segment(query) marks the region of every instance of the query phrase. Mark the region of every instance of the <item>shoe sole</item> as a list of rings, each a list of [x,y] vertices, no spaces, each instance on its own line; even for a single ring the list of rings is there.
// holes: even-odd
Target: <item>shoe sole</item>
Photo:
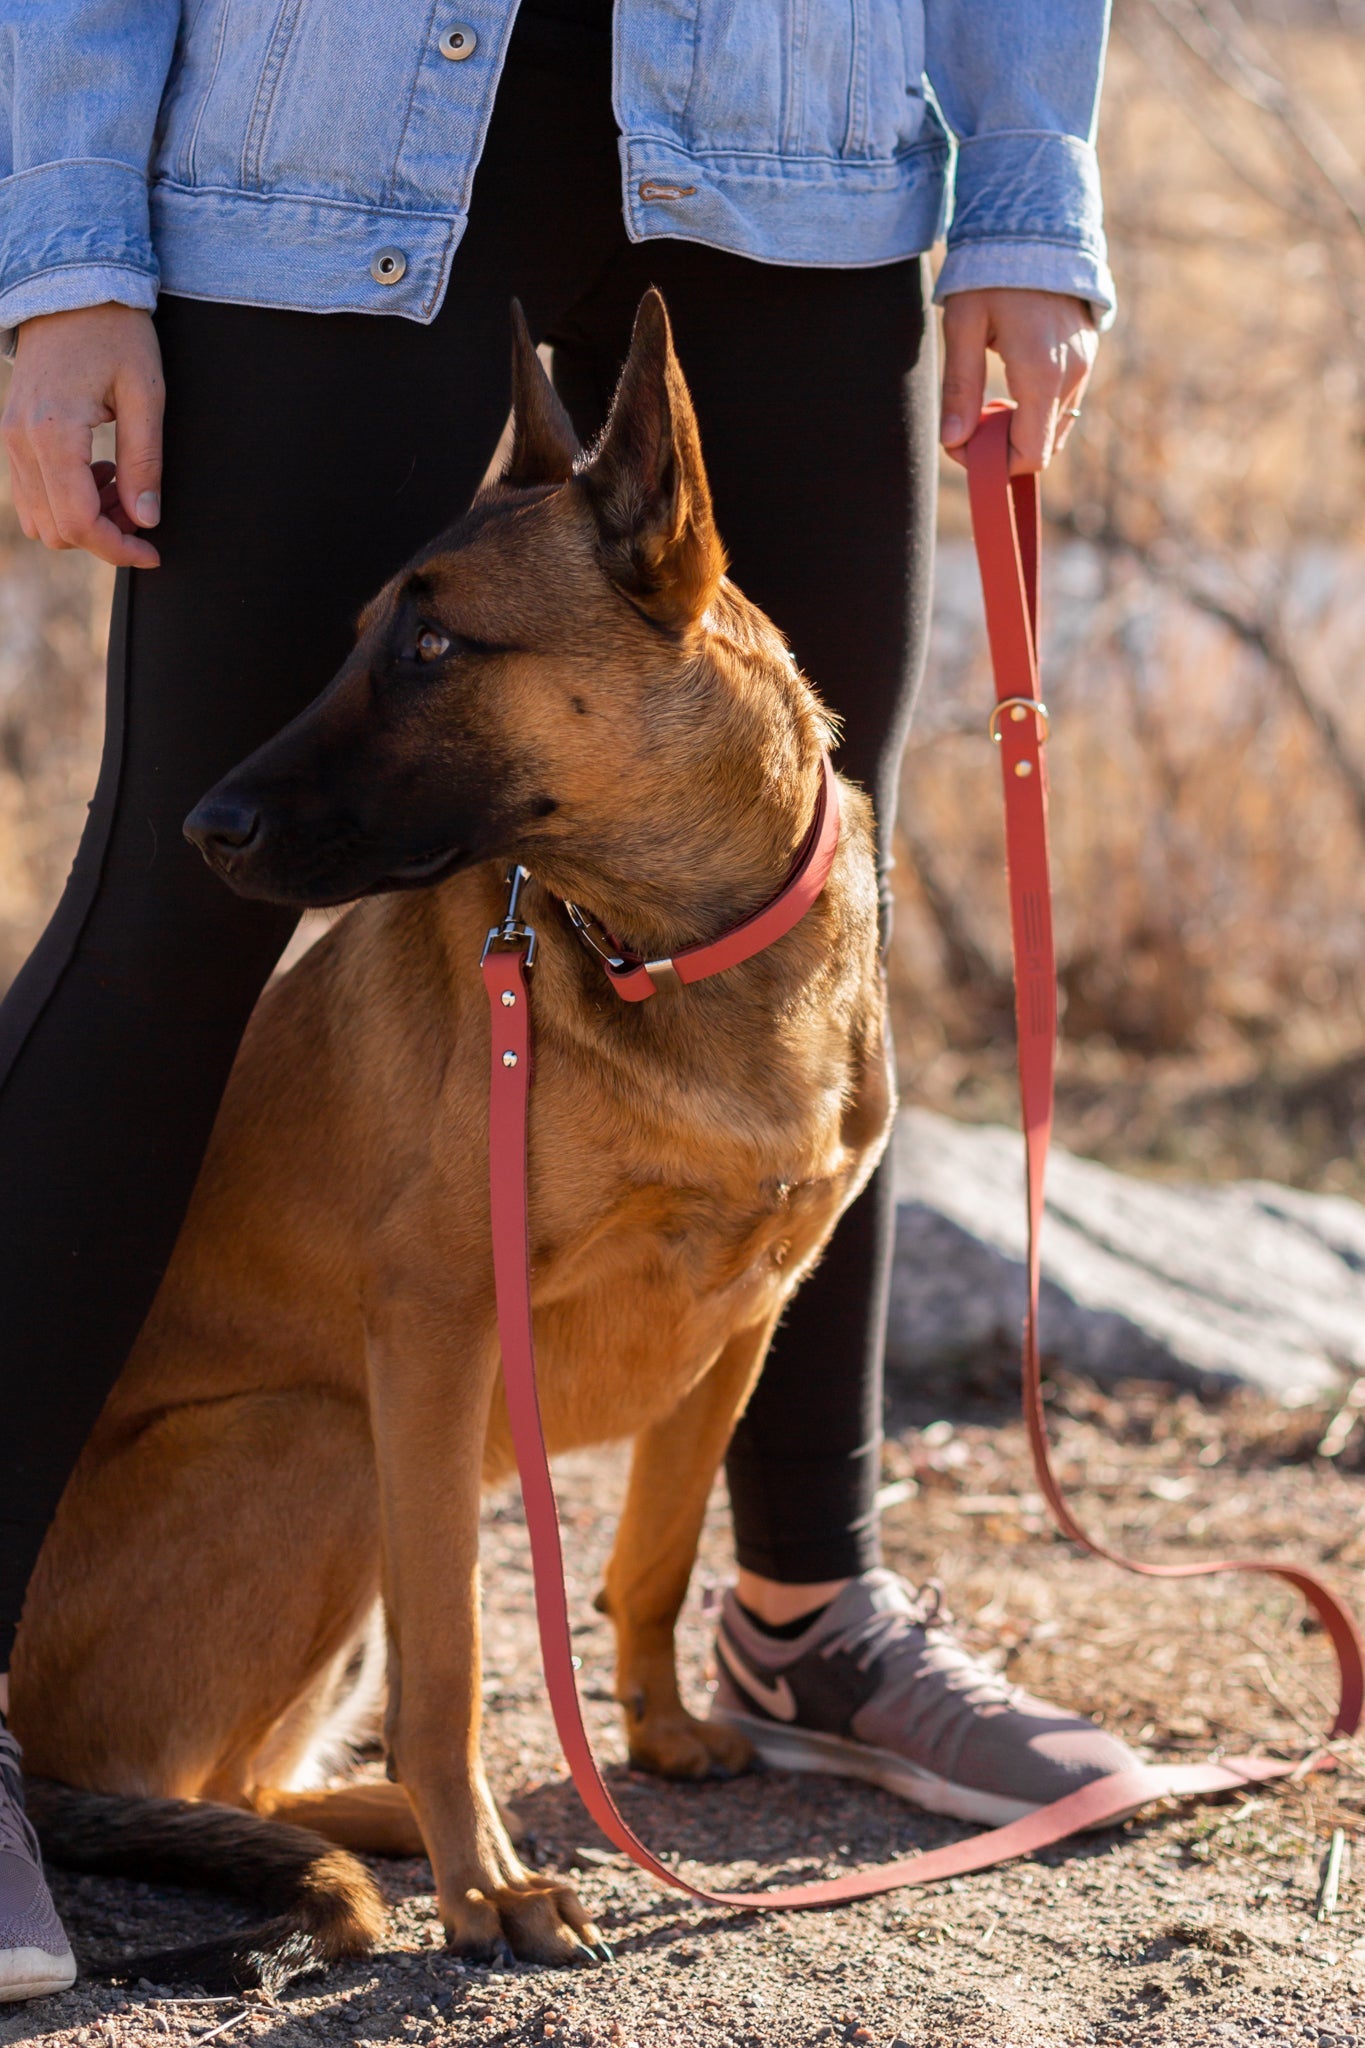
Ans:
[[[64,1956],[54,1956],[43,1950],[31,1946],[0,1951],[0,2002],[13,2002],[42,1997],[70,1988],[77,1975],[76,1961],[70,1949]]]
[[[711,1718],[743,1732],[765,1763],[780,1769],[850,1778],[873,1784],[931,1813],[995,1828],[1038,1812],[1038,1803],[1013,1800],[960,1785],[912,1765],[899,1755],[863,1742],[761,1720],[726,1708],[713,1707]],[[1125,1813],[1106,1820],[1089,1831],[1100,1832],[1118,1825],[1139,1809],[1140,1801]]]

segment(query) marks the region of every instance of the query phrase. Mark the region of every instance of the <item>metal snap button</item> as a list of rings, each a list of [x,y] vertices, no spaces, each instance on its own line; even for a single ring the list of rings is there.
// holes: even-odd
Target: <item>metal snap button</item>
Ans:
[[[375,282],[384,286],[392,286],[398,284],[407,272],[407,258],[403,251],[395,247],[386,247],[375,254],[370,265],[370,273]]]
[[[454,24],[440,36],[438,46],[442,55],[453,61],[462,61],[472,55],[477,47],[478,38],[474,29],[467,24]]]

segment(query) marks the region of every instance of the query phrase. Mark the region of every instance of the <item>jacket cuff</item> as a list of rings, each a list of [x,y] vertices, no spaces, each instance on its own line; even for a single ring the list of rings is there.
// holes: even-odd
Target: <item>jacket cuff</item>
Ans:
[[[70,160],[39,166],[0,180],[0,326],[12,329],[29,317],[113,300],[148,310],[155,306],[159,274],[149,232],[147,181],[143,172],[115,160]]]
[[[1093,146],[1075,136],[1049,131],[1006,131],[961,140],[957,151],[948,252],[936,294],[940,300],[955,291],[994,285],[1068,292],[1091,302],[1101,327],[1111,323],[1117,298],[1107,264],[1098,163]]]
[[[939,304],[955,292],[998,287],[1039,290],[1077,297],[1090,303],[1100,332],[1112,325],[1115,315],[1116,298],[1114,282],[1106,263],[1089,253],[1048,242],[1021,240],[987,240],[949,249],[937,281],[934,297]]]

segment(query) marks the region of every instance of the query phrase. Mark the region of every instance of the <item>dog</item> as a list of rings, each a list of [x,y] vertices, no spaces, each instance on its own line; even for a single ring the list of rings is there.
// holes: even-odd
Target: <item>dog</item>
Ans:
[[[573,900],[644,959],[715,936],[776,894],[811,825],[833,727],[774,626],[726,578],[696,425],[661,298],[645,297],[605,430],[586,456],[514,308],[512,448],[501,477],[366,607],[351,657],[310,708],[208,793],[186,831],[233,889],[280,904],[354,906],[260,1001],[238,1055],[182,1233],[149,1319],[71,1480],[34,1575],[12,1670],[13,1722],[25,1749],[35,1820],[56,1862],[235,1889],[274,1917],[224,1941],[127,1966],[162,1981],[268,1985],[372,1947],[384,1925],[380,1894],[352,1850],[429,1855],[448,1943],[464,1957],[582,1962],[600,1938],[570,1887],[521,1864],[480,1765],[478,1527],[481,1490],[515,1469],[499,1378],[487,1187],[488,1021],[478,963],[513,861],[530,869],[522,910],[540,934],[531,995],[537,1042],[529,1163],[534,1305],[545,1430],[552,1451],[633,1438],[629,1487],[604,1590],[632,1763],[677,1779],[738,1771],[750,1760],[743,1737],[684,1709],[672,1644],[710,1486],[783,1311],[882,1153],[891,1115],[870,802],[841,783],[842,836],[826,888],[800,924],[762,955],[699,985],[623,1003],[563,912]],[[382,1709],[390,1783],[323,1782]]]

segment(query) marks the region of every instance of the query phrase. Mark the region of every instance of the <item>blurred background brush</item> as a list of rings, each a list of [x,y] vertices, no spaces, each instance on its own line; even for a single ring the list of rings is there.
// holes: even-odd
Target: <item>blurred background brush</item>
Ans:
[[[1046,694],[1053,711],[1052,769],[1063,1016],[1058,1135],[1070,1148],[1136,1171],[1206,1178],[1252,1175],[1365,1197],[1365,964],[1360,877],[1365,860],[1365,131],[1365,5],[1347,0],[1117,0],[1100,138],[1121,310],[1076,434],[1047,484]],[[994,753],[984,738],[989,679],[960,471],[947,467],[931,664],[904,771],[892,981],[905,1097],[971,1120],[1013,1118],[1008,962]],[[107,572],[79,555],[51,556],[21,539],[7,502],[0,504],[0,987],[16,971],[59,892],[97,771]]]

